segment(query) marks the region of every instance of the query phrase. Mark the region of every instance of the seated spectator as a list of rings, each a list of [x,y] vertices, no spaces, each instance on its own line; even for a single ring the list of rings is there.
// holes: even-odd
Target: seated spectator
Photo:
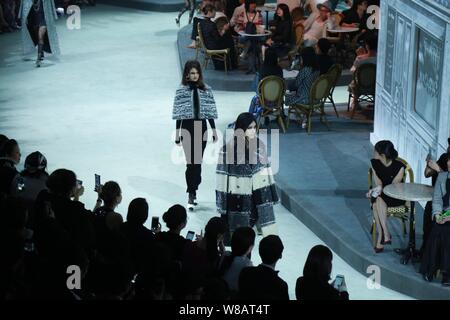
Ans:
[[[165,232],[160,232],[156,234],[156,240],[161,243],[165,244],[170,250],[175,260],[180,261],[182,260],[184,249],[188,240],[180,235],[181,231],[186,227],[187,221],[187,217],[186,210],[183,206],[179,205],[174,205],[168,209],[168,211],[163,214],[163,220],[169,230]]]
[[[304,9],[302,7],[298,7],[294,9],[293,9],[291,13],[292,23],[292,28],[293,32],[292,33],[293,37],[293,41],[291,42],[296,43],[297,41],[297,28],[301,27],[302,28],[301,37],[303,40],[303,36],[305,28],[304,24],[306,20]]]
[[[9,139],[8,137],[2,134],[0,134],[0,156],[2,153],[2,149],[5,144]]]
[[[21,155],[19,146],[16,140],[12,139],[7,140],[9,141],[4,142],[3,146],[1,150],[0,159],[0,193],[10,194],[11,188],[12,183],[16,175],[20,174],[15,167],[20,163]]]
[[[292,37],[292,21],[288,6],[285,4],[278,4],[274,20],[269,23],[271,27],[272,32],[272,36],[266,41],[266,45],[270,47],[275,49],[278,57],[285,57],[288,53],[291,47]]]
[[[284,247],[280,238],[274,235],[269,235],[261,240],[259,247],[259,252],[262,262],[263,263],[256,267],[247,267],[242,270],[239,277],[239,288],[240,298],[247,300],[289,300],[288,287],[287,283],[278,276],[278,271],[275,271],[275,267],[278,260],[282,258],[282,254]]]
[[[352,7],[348,10],[342,12],[343,18],[340,24],[343,27],[355,27],[360,28],[361,31],[367,29],[367,21],[368,17],[367,13],[368,1],[366,0],[354,0]]]
[[[143,198],[136,198],[131,201],[128,208],[127,221],[121,226],[121,230],[128,240],[130,244],[131,253],[132,259],[138,271],[142,270],[149,256],[150,251],[152,250],[155,242],[155,235],[151,230],[145,227],[145,222],[147,221],[149,208],[147,201]]]
[[[295,104],[305,104],[309,103],[310,92],[312,84],[320,75],[320,71],[315,50],[311,47],[307,47],[302,49],[301,56],[301,69],[296,77],[295,82],[288,83],[288,89],[292,92],[286,93],[285,100],[285,105],[289,106]]]
[[[426,281],[432,281],[438,270],[442,273],[442,286],[450,286],[450,216],[442,216],[443,213],[450,211],[450,172],[450,155],[447,155],[446,171],[439,173],[434,189],[432,204],[432,215],[433,223],[430,235],[426,245],[422,260],[420,271],[423,275]]]
[[[256,11],[256,0],[244,0],[246,1],[236,8],[230,21],[230,25],[234,28],[235,32],[238,33],[242,31],[245,31],[247,23],[251,22],[257,26],[263,24],[262,16],[260,12]]]
[[[212,1],[210,0],[206,0],[208,1],[202,1],[201,5],[199,7],[199,15],[195,17],[194,16],[193,22],[191,35],[192,43],[186,47],[194,49],[196,48],[196,41],[198,34],[198,25],[205,17],[203,13],[203,10],[206,5],[212,5]]]
[[[229,24],[225,24],[222,29],[220,34],[216,24],[210,20],[215,16],[215,9],[213,5],[208,5],[203,8],[204,19],[200,23],[201,28],[205,45],[208,49],[215,50],[230,49],[229,58],[231,65],[227,67],[234,70],[237,66],[237,58],[235,49],[234,45],[234,41],[230,33],[228,32],[229,28]],[[213,62],[216,70],[224,70],[224,62],[217,59],[213,58]]]
[[[349,298],[346,286],[345,279],[339,289],[335,289],[329,282],[332,269],[332,253],[330,249],[322,245],[317,245],[310,250],[303,271],[303,276],[298,278],[296,284],[296,296],[297,300],[348,300]]]
[[[46,171],[47,165],[47,161],[44,155],[37,151],[27,156],[25,160],[24,170],[13,179],[11,190],[11,195],[21,199],[28,209],[29,215],[29,225],[33,225],[32,211],[38,195],[42,190],[47,189],[46,184],[49,176]]]
[[[433,161],[432,159],[428,159],[425,170],[424,174],[426,179],[432,177],[432,186],[435,187],[438,176],[441,172],[448,172],[447,162],[449,158],[450,150],[450,137],[448,140],[448,148],[446,152],[441,155],[437,161]],[[423,226],[423,240],[422,245],[420,250],[421,254],[423,254],[432,226],[433,219],[432,218],[432,201],[427,201],[424,211]]]
[[[205,232],[204,237],[200,237],[197,241],[187,243],[184,251],[182,263],[183,272],[186,276],[185,280],[203,285],[205,280],[216,274],[218,269],[218,265],[221,257],[225,250],[223,242],[226,226],[224,221],[218,217],[213,217],[208,222],[205,228]]]
[[[84,192],[84,188],[77,183],[77,179],[75,173],[69,170],[63,169],[57,169],[49,177],[47,181],[47,186],[48,190],[41,191],[36,200],[35,223],[37,231],[42,227],[42,223],[46,221],[48,214],[48,210],[41,210],[49,205],[50,211],[58,225],[62,227],[72,241],[83,248],[89,257],[94,256],[95,244],[95,232],[90,218],[92,213],[86,209],[83,203],[79,202],[79,199]]]
[[[278,61],[278,57],[276,52],[273,48],[269,48],[266,52],[264,61],[260,69],[259,75],[259,79],[261,80],[269,76],[277,76],[281,78],[283,78],[283,71],[281,67],[279,66]]]
[[[314,47],[320,39],[324,37],[326,24],[330,16],[331,8],[328,1],[317,5],[317,9],[319,10],[319,14],[314,19],[314,20],[309,23],[306,20],[304,39],[303,45],[306,47]]]
[[[377,244],[374,249],[377,254],[383,251],[385,245],[390,245],[392,237],[388,229],[387,220],[387,207],[396,207],[404,205],[405,201],[392,198],[386,195],[382,190],[388,185],[402,182],[405,171],[405,166],[401,161],[397,160],[398,154],[391,141],[383,140],[375,144],[374,151],[374,159],[371,160],[371,165],[375,177],[376,187],[369,191],[366,196],[371,199],[374,217],[378,234]]]
[[[321,38],[318,42],[316,49],[317,57],[320,71],[320,75],[327,73],[333,64],[333,59],[328,54],[331,47],[331,44],[329,40],[325,38]]]
[[[232,252],[224,257],[220,266],[219,273],[226,282],[230,290],[237,294],[239,287],[239,276],[243,268],[253,266],[252,262],[249,257],[254,246],[255,238],[255,233],[253,229],[249,227],[236,228],[232,236],[231,245]]]

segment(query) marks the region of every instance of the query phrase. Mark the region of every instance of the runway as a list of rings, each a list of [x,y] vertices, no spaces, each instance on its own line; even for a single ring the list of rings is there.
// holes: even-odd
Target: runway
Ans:
[[[24,159],[27,154],[39,149],[47,158],[50,172],[58,168],[67,168],[76,172],[86,189],[82,200],[89,209],[94,207],[96,196],[93,190],[95,173],[101,174],[103,182],[114,180],[120,184],[123,192],[123,202],[117,209],[125,218],[128,203],[135,197],[145,197],[150,202],[150,216],[161,216],[168,207],[176,203],[186,204],[184,165],[172,163],[171,154],[182,151],[173,145],[175,123],[171,119],[173,96],[180,80],[176,43],[177,28],[174,22],[174,13],[157,13],[99,5],[94,8],[86,8],[81,13],[81,30],[68,30],[63,20],[57,22],[62,54],[60,62],[45,62],[43,68],[35,69],[33,61],[23,61],[20,52],[20,33],[0,35],[0,132],[19,141]],[[301,274],[309,249],[322,241],[279,204],[276,211],[280,236],[286,246],[283,257],[277,266],[280,276],[288,282],[291,299],[295,299],[295,281]],[[368,290],[365,277],[353,269],[339,257],[335,255],[333,275],[341,274],[345,276],[351,299],[410,299],[408,297],[383,287],[378,290]],[[188,226],[183,232],[190,230],[199,233],[210,217],[215,216],[215,163],[203,165],[203,182],[198,193],[200,209],[189,215]],[[223,92],[215,91],[219,115],[218,128],[225,128],[239,113],[247,110],[252,92]],[[252,257],[255,264],[260,263],[256,245]],[[214,147],[209,145],[206,154]]]

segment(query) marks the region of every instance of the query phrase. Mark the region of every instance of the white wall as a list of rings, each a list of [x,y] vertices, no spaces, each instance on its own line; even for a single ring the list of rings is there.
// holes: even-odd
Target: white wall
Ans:
[[[415,172],[416,182],[429,183],[423,176],[424,164],[430,147],[434,158],[446,150],[447,146],[447,139],[450,134],[450,0],[382,0],[380,13],[379,54],[377,77],[377,88],[375,114],[374,131],[371,135],[371,141],[374,145],[379,140],[387,139],[392,141],[398,150],[401,157],[405,158],[410,164]],[[435,43],[441,45],[439,66],[440,72],[434,72],[430,75],[441,79],[440,84],[436,90],[439,94],[436,115],[431,123],[427,123],[415,110],[415,102],[416,74],[418,59],[418,33],[424,30],[430,36],[435,39]],[[428,81],[424,83],[434,85],[435,81]]]

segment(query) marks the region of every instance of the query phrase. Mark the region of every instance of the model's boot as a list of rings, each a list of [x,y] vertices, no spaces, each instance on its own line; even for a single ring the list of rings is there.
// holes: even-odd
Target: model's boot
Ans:
[[[38,51],[36,63],[36,67],[40,67],[41,66],[40,64],[42,59],[41,58],[43,49],[43,45],[41,44],[39,44],[38,47]]]
[[[195,193],[189,193],[188,198],[188,210],[193,211],[195,206],[197,205],[196,201],[195,200]]]

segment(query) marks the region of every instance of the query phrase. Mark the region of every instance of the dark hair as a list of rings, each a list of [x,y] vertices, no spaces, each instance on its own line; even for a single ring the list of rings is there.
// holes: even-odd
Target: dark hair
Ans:
[[[301,7],[295,7],[290,14],[293,21],[297,21],[305,18],[305,10]]]
[[[278,56],[275,49],[271,47],[269,47],[266,52],[265,54],[264,63],[265,66],[277,66],[278,64]]]
[[[226,230],[226,226],[224,220],[219,217],[212,217],[208,222],[205,228],[205,233],[204,238],[206,242],[206,246],[207,256],[210,263],[215,263],[219,253],[218,250],[218,243],[217,245],[218,236],[225,234]]]
[[[215,24],[216,24],[218,30],[221,30],[225,25],[229,23],[229,21],[227,17],[221,16],[223,17],[220,17],[215,20]]]
[[[120,187],[118,183],[113,181],[108,181],[103,185],[101,190],[100,197],[104,202],[105,206],[110,206],[113,204],[117,197],[121,196],[121,191]]]
[[[378,45],[378,37],[374,35],[370,35],[366,40],[365,43],[368,47],[370,50],[377,51]]]
[[[311,67],[314,71],[318,71],[319,67],[316,53],[313,47],[306,47],[302,49],[301,54],[302,61],[303,65],[303,67]]]
[[[252,113],[246,112],[244,112],[239,115],[235,123],[235,127],[234,129],[235,131],[240,129],[244,131],[245,132],[251,124],[253,122],[257,123],[256,122],[256,120]]]
[[[289,8],[285,3],[280,3],[279,5],[278,3],[277,9],[280,8],[283,12],[283,20],[288,21],[292,21],[292,20]],[[280,18],[276,13],[275,16],[275,20],[279,20]]]
[[[17,141],[13,139],[8,139],[3,145],[1,151],[1,156],[6,157],[10,156],[13,152],[16,147],[18,147],[18,145]]]
[[[311,249],[308,255],[303,271],[303,276],[306,278],[312,278],[316,280],[320,280],[322,282],[327,282],[330,280],[330,276],[332,268],[332,260],[333,256],[331,251],[328,247],[321,245],[317,245]]]
[[[2,134],[0,134],[0,157],[3,153],[2,150],[4,145],[9,139],[8,137]]]
[[[356,11],[358,6],[364,3],[364,2],[368,3],[368,0],[353,0],[353,4],[351,9],[352,11]]]
[[[133,224],[140,225],[142,225],[147,221],[149,208],[147,201],[143,198],[134,198],[130,203],[128,207],[127,217],[127,221]]]
[[[324,38],[320,38],[322,39],[319,39],[318,44],[317,44],[322,54],[327,55],[331,47],[331,43],[328,39]]]
[[[169,229],[176,229],[182,225],[184,223],[186,223],[187,218],[186,209],[182,206],[178,204],[176,204],[169,208],[163,215],[163,220],[166,224]]]
[[[245,0],[245,8],[246,12],[248,12],[250,7],[250,4],[256,4],[256,0]]]
[[[221,12],[223,12],[225,9],[224,4],[220,1],[215,1],[214,6],[216,11]]]
[[[182,80],[182,84],[185,85],[189,85],[189,75],[190,71],[194,68],[198,70],[199,76],[199,80],[198,78],[197,84],[200,89],[204,89],[205,85],[203,79],[202,69],[200,63],[196,60],[190,60],[185,63]]]
[[[71,192],[72,192],[76,185],[76,176],[74,172],[66,169],[57,169],[50,175],[46,183],[47,186],[51,193],[55,194],[60,196],[67,197],[71,196]]]
[[[205,15],[210,12],[216,11],[216,10],[215,6],[211,4],[206,4],[208,5],[205,5],[202,9],[203,14]]]
[[[282,257],[282,253],[284,249],[283,243],[279,237],[275,235],[269,235],[262,239],[259,245],[259,254],[263,263],[271,265],[275,263]]]
[[[45,170],[46,170],[47,166],[47,160],[43,154],[38,151],[35,151],[27,156],[25,160],[24,169],[22,173],[23,176],[39,176],[42,174],[48,175]]]
[[[398,157],[398,153],[394,146],[392,142],[388,140],[382,140],[375,144],[375,150],[376,150],[378,154],[383,155],[389,160],[394,160]]]
[[[254,245],[256,236],[254,230],[249,227],[241,227],[236,229],[233,233],[231,241],[231,245],[232,251],[231,255],[225,257],[222,263],[220,270],[220,274],[224,275],[231,266],[233,262],[235,257],[242,256],[246,254],[250,247]]]

